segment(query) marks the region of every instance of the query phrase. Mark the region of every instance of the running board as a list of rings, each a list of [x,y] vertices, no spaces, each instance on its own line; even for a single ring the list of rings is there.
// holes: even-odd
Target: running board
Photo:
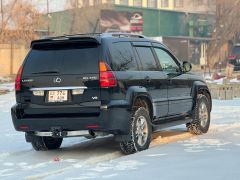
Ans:
[[[167,128],[176,126],[189,123],[193,120],[190,118],[186,118],[182,120],[176,120],[165,122],[158,122],[158,124],[152,124],[153,130],[153,132],[156,132]]]

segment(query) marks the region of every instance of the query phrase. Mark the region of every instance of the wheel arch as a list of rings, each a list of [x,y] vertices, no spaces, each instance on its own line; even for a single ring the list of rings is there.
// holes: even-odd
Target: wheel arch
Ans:
[[[142,87],[135,86],[130,88],[129,87],[127,94],[127,100],[132,108],[134,107],[134,103],[139,99],[145,101],[147,103],[150,117],[152,120],[154,116],[153,112],[153,108],[152,99],[146,88]]]
[[[212,109],[212,100],[210,91],[206,83],[199,81],[195,81],[197,82],[194,82],[192,90],[192,96],[194,101],[193,104],[195,104],[196,100],[198,94],[203,94],[208,98],[210,106],[210,112]]]

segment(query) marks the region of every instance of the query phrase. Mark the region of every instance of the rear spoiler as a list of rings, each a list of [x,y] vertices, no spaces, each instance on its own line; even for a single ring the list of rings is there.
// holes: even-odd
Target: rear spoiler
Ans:
[[[50,37],[43,39],[35,40],[31,42],[31,46],[29,47],[34,48],[36,46],[41,45],[39,46],[46,44],[56,44],[69,43],[86,42],[95,43],[99,45],[101,44],[101,38],[96,36],[90,36],[84,35],[86,36],[74,35],[65,35],[67,36]]]

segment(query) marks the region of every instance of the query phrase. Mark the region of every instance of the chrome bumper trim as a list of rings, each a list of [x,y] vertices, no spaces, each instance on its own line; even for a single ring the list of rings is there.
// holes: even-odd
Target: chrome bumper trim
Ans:
[[[89,131],[87,130],[83,130],[81,131],[69,131],[57,132],[59,133],[59,137],[65,136],[64,137],[79,136],[87,136],[89,135]],[[37,136],[51,137],[54,136],[54,132],[41,132],[37,131],[33,133]]]
[[[31,88],[30,91],[34,91],[49,90],[67,90],[82,89],[87,89],[87,87],[85,86],[67,86],[63,87],[45,87],[35,88]]]

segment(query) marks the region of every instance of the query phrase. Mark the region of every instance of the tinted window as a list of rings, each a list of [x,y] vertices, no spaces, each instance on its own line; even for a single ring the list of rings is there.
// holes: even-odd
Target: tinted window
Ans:
[[[77,74],[90,73],[94,73],[98,72],[99,67],[98,66],[98,48],[94,47],[92,48],[70,49],[34,49],[32,50],[27,58],[26,62],[24,66],[24,70],[23,75],[27,76],[33,74],[37,74],[43,72],[57,72],[60,74]]]
[[[133,50],[131,44],[128,42],[119,42],[117,43],[113,43],[111,47],[111,55],[112,59],[111,66],[112,64],[112,69],[116,71],[131,71],[138,70],[138,68],[136,60],[135,61]]]
[[[144,71],[157,71],[158,69],[156,62],[150,47],[136,47],[137,52],[141,61],[143,68]]]
[[[171,71],[176,72],[179,68],[178,66],[172,57],[165,51],[159,48],[154,48],[156,53],[161,66],[164,72],[165,71]]]

